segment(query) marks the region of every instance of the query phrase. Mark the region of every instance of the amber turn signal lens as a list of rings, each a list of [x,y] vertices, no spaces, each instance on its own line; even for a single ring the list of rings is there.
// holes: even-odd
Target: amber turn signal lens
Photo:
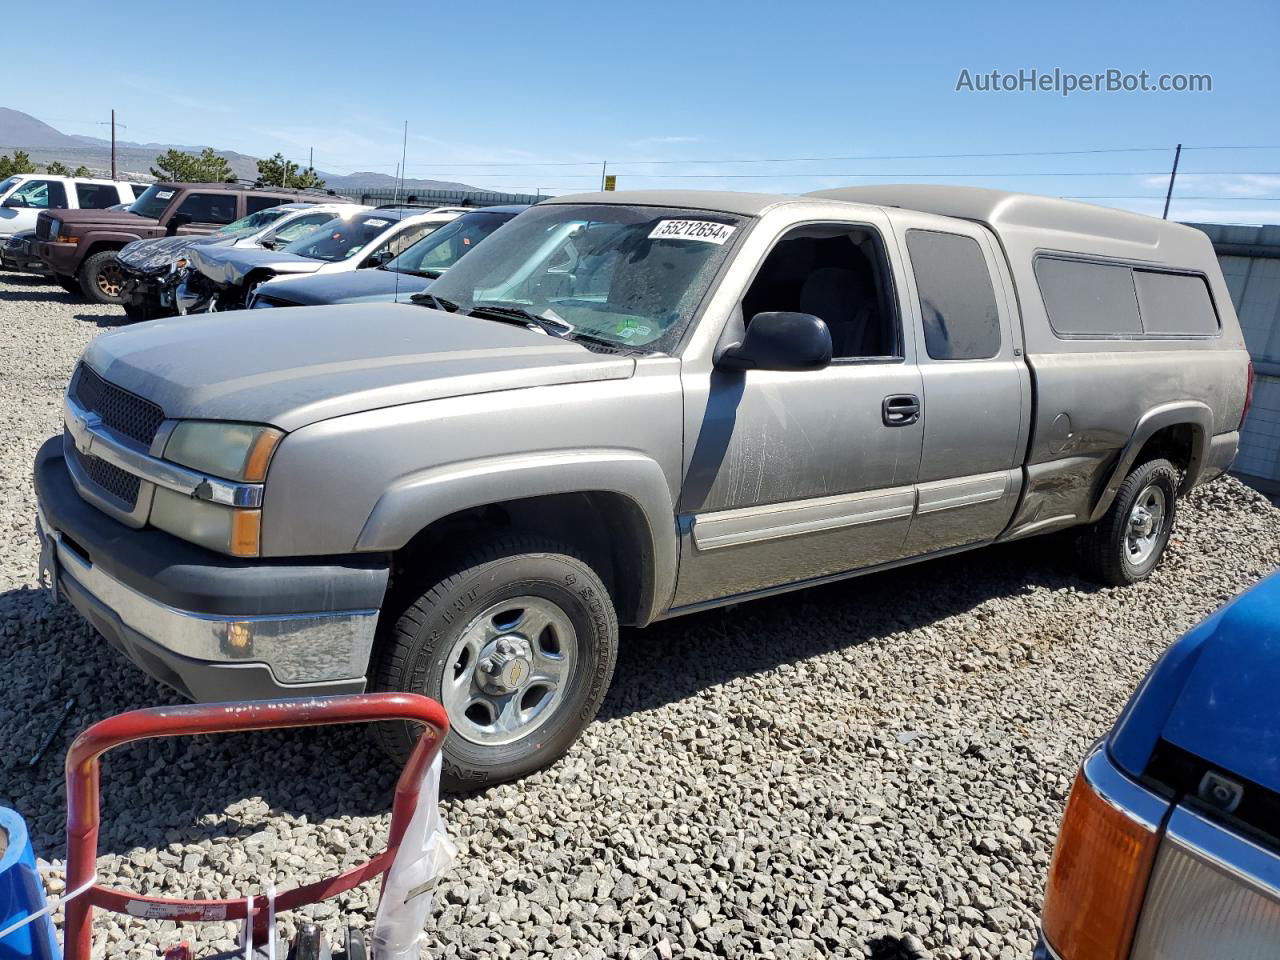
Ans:
[[[282,432],[269,428],[264,428],[258,433],[249,449],[245,460],[244,477],[245,482],[262,483],[265,479],[268,465],[276,447],[283,436]]]
[[[1158,841],[1156,833],[1100,796],[1081,773],[1077,775],[1066,809],[1049,872],[1041,924],[1046,940],[1062,960],[1121,960],[1127,958]]]
[[[260,543],[260,530],[261,510],[232,510],[229,549],[231,555],[239,557],[255,557],[259,555]]]

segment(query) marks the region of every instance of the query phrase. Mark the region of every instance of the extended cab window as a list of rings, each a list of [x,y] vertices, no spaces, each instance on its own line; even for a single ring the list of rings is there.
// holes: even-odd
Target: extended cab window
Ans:
[[[1048,257],[1038,257],[1035,262],[1035,272],[1052,329],[1058,336],[1097,337],[1136,337],[1141,335],[1142,328],[1131,269],[1127,265]]]
[[[886,258],[878,232],[869,228],[840,225],[803,226],[787,233],[770,251],[742,301],[743,319],[748,325],[753,317],[761,312],[781,311],[811,314],[824,321],[831,333],[834,359],[901,357],[898,319],[892,305]]]
[[[1153,336],[1214,336],[1220,331],[1220,325],[1207,284],[1202,276],[1135,269],[1133,276],[1143,328],[1146,334]]]
[[[114,184],[102,184],[75,182],[75,189],[79,206],[83,209],[105,209],[119,202],[119,195]]]
[[[907,245],[918,292],[928,357],[939,360],[991,359],[999,353],[1001,341],[998,312],[990,272],[979,243],[971,237],[935,231],[908,230]]]
[[[193,223],[210,224],[228,224],[236,220],[236,194],[229,193],[192,193],[183,200],[176,213],[189,215]]]
[[[62,182],[50,180],[29,180],[16,189],[5,202],[8,206],[43,209],[62,209],[67,207],[67,195]]]

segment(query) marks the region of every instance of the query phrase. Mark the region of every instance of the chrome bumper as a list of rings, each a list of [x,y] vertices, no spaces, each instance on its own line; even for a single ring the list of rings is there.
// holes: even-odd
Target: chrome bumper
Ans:
[[[55,591],[66,595],[87,619],[103,630],[104,618],[118,623],[120,636],[108,637],[146,671],[197,700],[224,699],[219,690],[234,698],[245,675],[234,668],[257,666],[270,672],[269,684],[283,692],[320,685],[348,692],[362,689],[379,616],[376,609],[256,616],[217,616],[177,609],[139,592],[83,558],[46,519],[43,510],[37,509],[37,523],[42,549],[42,573]],[[134,655],[139,646],[145,648],[146,656]],[[155,666],[157,660],[166,664],[163,670]]]

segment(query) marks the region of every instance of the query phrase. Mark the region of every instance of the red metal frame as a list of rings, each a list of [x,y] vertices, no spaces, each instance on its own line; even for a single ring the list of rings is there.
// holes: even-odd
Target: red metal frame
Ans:
[[[392,720],[416,721],[426,726],[397,783],[386,850],[366,863],[330,878],[283,892],[276,897],[276,913],[331,897],[388,871],[417,804],[421,780],[443,744],[448,728],[447,714],[440,704],[419,694],[375,693],[283,700],[185,705],[136,710],[104,719],[85,730],[74,740],[66,758],[67,816],[67,890],[74,890],[89,882],[95,875],[100,821],[100,756],[125,743],[152,738]],[[148,897],[96,884],[65,905],[64,956],[67,960],[90,960],[92,911],[94,907],[134,916],[188,922],[239,920],[247,917],[246,899],[183,900]],[[266,939],[266,901],[255,895],[254,923],[255,939]]]

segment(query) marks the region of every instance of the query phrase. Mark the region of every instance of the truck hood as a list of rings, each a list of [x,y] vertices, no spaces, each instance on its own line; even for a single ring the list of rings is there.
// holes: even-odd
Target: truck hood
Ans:
[[[192,249],[190,258],[193,269],[197,270],[212,282],[222,287],[236,287],[242,285],[246,276],[255,269],[265,269],[277,274],[310,274],[325,265],[324,261],[261,248],[237,248],[233,246],[216,246]]]
[[[633,357],[596,354],[584,347],[512,324],[450,314],[414,305],[376,303],[287,309],[266,315],[256,309],[158,320],[98,337],[86,350],[83,360],[106,380],[158,403],[169,417],[269,423],[287,431],[321,420],[373,409],[434,399],[530,387],[629,378],[636,367]]]
[[[1280,793],[1280,711],[1275,703],[1280,686],[1280,573],[1275,573],[1201,623],[1171,646],[1143,683],[1118,722],[1110,746],[1112,754],[1129,771],[1138,776],[1160,738],[1204,760],[1209,765]]]
[[[82,208],[80,209],[62,209],[42,212],[40,216],[58,220],[67,225],[84,226],[119,227],[127,231],[158,226],[159,220],[139,216],[124,210],[115,211],[111,210]]]
[[[258,288],[257,294],[297,305],[316,305],[370,302],[407,302],[411,296],[424,290],[432,281],[418,276],[379,269],[364,269],[347,272],[288,278],[272,281]]]

